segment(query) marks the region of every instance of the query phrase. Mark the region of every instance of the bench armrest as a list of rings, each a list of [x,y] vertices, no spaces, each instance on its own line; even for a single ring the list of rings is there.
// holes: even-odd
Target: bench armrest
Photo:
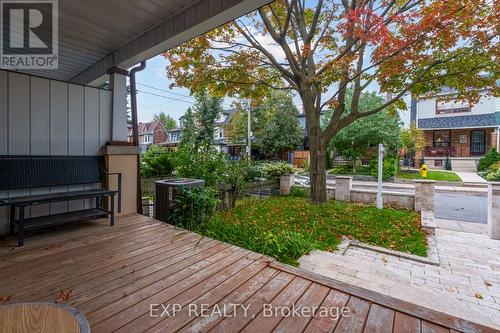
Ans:
[[[121,213],[121,208],[122,202],[121,198],[122,192],[122,173],[114,173],[106,172],[104,173],[108,176],[113,175],[117,175],[118,181],[117,189],[118,195],[117,199],[118,201],[118,213]]]

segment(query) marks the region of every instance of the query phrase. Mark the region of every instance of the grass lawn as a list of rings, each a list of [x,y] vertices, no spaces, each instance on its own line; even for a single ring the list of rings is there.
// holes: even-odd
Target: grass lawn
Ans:
[[[421,176],[420,172],[410,172],[403,170],[399,170],[401,171],[397,174],[397,178],[410,179],[424,179],[440,181],[461,181],[461,179],[456,173],[449,171],[429,170],[427,179]]]
[[[336,249],[342,235],[367,243],[423,256],[426,256],[426,234],[421,230],[419,214],[410,211],[388,208],[381,211],[372,206],[331,201],[323,205],[312,205],[302,193],[285,197],[271,197],[266,199],[246,198],[238,202],[236,208],[218,214],[202,225],[196,231],[204,235],[274,257],[283,263],[296,264],[300,257],[314,249],[331,251]]]

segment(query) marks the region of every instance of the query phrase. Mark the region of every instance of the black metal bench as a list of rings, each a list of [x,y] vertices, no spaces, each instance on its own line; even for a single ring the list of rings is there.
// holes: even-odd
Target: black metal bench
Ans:
[[[10,233],[14,234],[16,228],[18,232],[18,246],[23,246],[25,231],[37,229],[87,219],[109,216],[110,225],[114,225],[114,196],[118,194],[118,212],[121,212],[121,189],[122,175],[118,173],[109,173],[105,171],[103,156],[13,156],[0,156],[0,191],[59,186],[101,184],[101,188],[78,190],[73,191],[0,198],[0,206],[10,206]],[[25,212],[26,207],[42,204],[95,198],[95,207],[86,209],[37,217],[27,218]],[[116,175],[118,179],[118,191],[103,189],[104,177],[109,175]],[[101,206],[105,197],[110,198],[109,211]],[[18,211],[18,216],[16,220],[16,207]]]

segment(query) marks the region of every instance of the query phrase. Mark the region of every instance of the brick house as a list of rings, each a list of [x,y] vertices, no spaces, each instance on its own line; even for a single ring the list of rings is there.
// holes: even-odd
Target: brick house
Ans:
[[[453,171],[475,171],[478,160],[491,149],[499,149],[500,113],[500,99],[496,97],[482,97],[477,104],[471,104],[466,101],[450,100],[451,90],[443,87],[438,94],[421,96],[412,100],[411,121],[416,123],[418,128],[424,130],[426,145],[423,151],[417,153],[417,159],[423,155],[429,168],[444,169],[446,156],[450,157]]]
[[[141,154],[146,153],[147,149],[153,144],[159,144],[164,145],[168,140],[168,132],[162,123],[158,121],[154,121],[145,123],[139,122],[138,127],[139,143]],[[132,126],[128,124],[128,136],[127,140],[132,143]]]

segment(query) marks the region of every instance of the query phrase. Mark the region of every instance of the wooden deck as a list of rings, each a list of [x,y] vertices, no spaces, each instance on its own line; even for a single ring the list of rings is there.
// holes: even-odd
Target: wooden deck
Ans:
[[[5,240],[0,245],[0,298],[10,297],[8,303],[32,301],[59,301],[68,303],[85,314],[90,323],[92,332],[172,332],[176,331],[197,332],[333,332],[494,332],[495,330],[428,310],[350,285],[308,273],[273,261],[262,255],[178,229],[143,216],[134,215],[117,218],[115,227],[109,227],[105,221],[96,220],[64,227],[27,237],[24,248],[14,248],[14,240]],[[305,308],[320,307],[331,309],[347,307],[351,312],[337,319],[333,310],[328,314],[317,312],[315,316],[287,316],[283,314],[268,316],[263,312],[264,304],[270,304],[271,308],[296,306]],[[170,304],[170,316],[150,317],[150,304]],[[200,315],[202,304],[208,308],[207,316],[195,316]],[[213,309],[224,310],[226,304],[225,315],[212,314]],[[181,309],[173,315],[172,304],[180,304]],[[164,310],[159,305],[153,314],[159,316]],[[231,304],[241,304],[234,312]]]

